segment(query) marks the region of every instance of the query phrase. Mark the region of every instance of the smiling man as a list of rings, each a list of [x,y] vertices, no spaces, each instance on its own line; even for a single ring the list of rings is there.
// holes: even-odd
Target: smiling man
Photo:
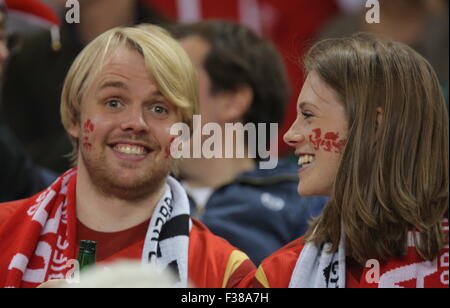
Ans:
[[[196,287],[230,287],[239,285],[240,278],[254,268],[247,256],[222,239],[213,235],[200,223],[190,218],[188,197],[180,184],[168,175],[175,164],[169,150],[174,137],[169,134],[171,125],[181,121],[191,126],[192,116],[197,111],[198,97],[195,70],[182,48],[161,28],[153,26],[150,31],[133,28],[117,28],[104,33],[87,46],[75,60],[66,78],[62,94],[61,109],[62,120],[74,147],[72,158],[76,167],[66,172],[46,190],[32,198],[0,205],[0,211],[14,212],[0,222],[0,287],[35,287],[49,280],[65,278],[70,269],[65,264],[76,257],[80,240],[97,241],[97,263],[106,263],[124,258],[141,260],[143,264],[151,264],[174,269],[179,279],[178,286],[186,286],[189,282]]]

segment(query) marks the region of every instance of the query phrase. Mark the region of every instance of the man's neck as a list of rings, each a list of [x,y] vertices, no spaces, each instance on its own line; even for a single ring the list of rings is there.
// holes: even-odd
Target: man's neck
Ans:
[[[90,2],[88,1],[80,6],[81,12],[80,17],[82,20],[77,26],[78,33],[83,44],[87,44],[102,33],[112,28],[119,26],[125,26],[129,25],[133,22],[135,11],[135,1],[127,0],[116,0],[112,1],[108,0],[98,0]]]
[[[147,220],[151,217],[158,202],[164,194],[165,189],[165,185],[144,199],[139,201],[129,201],[113,197],[113,196],[108,197],[98,191],[95,187],[85,169],[79,167],[78,170],[76,190],[76,207],[77,217],[80,222],[87,227],[93,230],[101,232],[117,232],[131,228]]]
[[[253,170],[255,167],[255,160],[248,158],[243,158],[241,159],[187,159],[182,162],[180,168],[180,173],[184,181],[192,187],[206,187],[217,188],[233,181],[242,173]]]

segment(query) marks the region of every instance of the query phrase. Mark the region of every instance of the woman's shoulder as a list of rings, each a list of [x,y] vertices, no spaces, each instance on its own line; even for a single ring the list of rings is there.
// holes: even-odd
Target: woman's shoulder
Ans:
[[[301,237],[289,243],[262,261],[255,275],[256,280],[264,287],[277,288],[284,288],[288,287],[292,274],[300,254],[304,246],[303,237]]]

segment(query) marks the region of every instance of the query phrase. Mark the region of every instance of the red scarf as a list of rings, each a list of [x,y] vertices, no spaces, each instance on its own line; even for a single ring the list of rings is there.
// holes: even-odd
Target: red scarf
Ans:
[[[433,261],[427,261],[421,258],[415,246],[412,232],[408,232],[408,247],[407,254],[401,258],[392,258],[387,262],[381,265],[381,272],[379,278],[375,280],[371,273],[375,269],[373,265],[367,264],[362,275],[358,287],[363,288],[442,288],[448,288],[449,284],[449,243],[445,245],[438,256]],[[442,228],[444,233],[448,236],[449,226],[449,222],[446,217],[442,222]]]
[[[66,266],[68,260],[76,258],[75,246],[76,238],[76,224],[75,197],[77,173],[75,168],[68,171],[56,180],[51,186],[41,193],[31,198],[27,199],[24,203],[15,213],[0,229],[0,283],[0,287],[35,287],[44,282],[51,279],[63,279],[70,268]]]

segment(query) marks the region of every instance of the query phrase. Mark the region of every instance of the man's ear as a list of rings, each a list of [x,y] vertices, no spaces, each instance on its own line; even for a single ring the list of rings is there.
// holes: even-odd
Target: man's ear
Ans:
[[[246,113],[250,108],[253,101],[253,91],[250,86],[246,85],[239,88],[239,89],[233,92],[221,93],[224,95],[221,106],[222,108],[221,116],[224,123],[242,122]]]
[[[78,139],[80,136],[80,124],[78,123],[74,124],[72,124],[67,130],[70,135],[74,138]]]

